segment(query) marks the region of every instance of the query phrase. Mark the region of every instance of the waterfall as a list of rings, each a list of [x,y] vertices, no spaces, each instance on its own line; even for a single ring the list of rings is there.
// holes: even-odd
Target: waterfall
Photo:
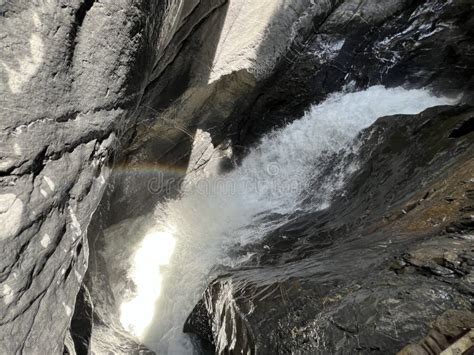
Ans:
[[[156,211],[156,226],[145,237],[134,259],[135,266],[129,275],[137,286],[136,298],[122,305],[122,319],[124,326],[134,332],[148,346],[159,353],[182,354],[193,353],[193,348],[188,336],[182,333],[183,324],[209,282],[214,277],[213,270],[217,265],[235,265],[242,261],[230,257],[228,250],[254,242],[283,222],[279,220],[262,221],[262,217],[271,214],[285,215],[299,208],[311,182],[313,186],[309,193],[319,195],[318,202],[310,207],[315,210],[327,207],[334,192],[343,188],[345,178],[357,168],[357,161],[352,161],[343,172],[339,171],[330,184],[314,188],[314,178],[321,167],[321,157],[343,151],[357,151],[356,137],[361,130],[369,126],[379,117],[397,114],[416,114],[431,106],[454,103],[448,99],[436,97],[425,89],[411,90],[375,86],[359,92],[334,94],[318,105],[312,106],[302,117],[283,128],[269,133],[255,146],[238,167],[228,173],[203,180],[182,192],[180,198],[158,205]]]

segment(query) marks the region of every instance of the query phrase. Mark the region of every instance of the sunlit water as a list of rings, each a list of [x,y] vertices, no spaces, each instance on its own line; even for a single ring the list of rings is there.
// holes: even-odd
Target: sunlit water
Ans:
[[[279,130],[267,134],[244,160],[240,166],[227,174],[206,179],[185,190],[180,198],[157,206],[155,227],[144,239],[134,258],[134,266],[129,275],[138,287],[135,298],[123,304],[121,318],[123,325],[138,336],[147,346],[161,354],[193,354],[193,348],[188,336],[182,333],[183,324],[213,276],[212,271],[217,265],[234,265],[242,261],[230,258],[228,253],[231,249],[257,240],[274,228],[278,222],[258,222],[269,213],[289,213],[297,209],[312,178],[317,175],[318,158],[325,154],[354,148],[355,137],[363,129],[369,126],[379,117],[396,114],[414,114],[432,106],[454,103],[447,99],[435,97],[426,90],[387,89],[381,86],[374,86],[364,91],[334,95],[319,105],[314,106],[300,119]],[[355,161],[344,174],[340,174],[329,187],[322,189],[312,188],[311,193],[324,195],[319,205],[311,208],[318,209],[326,207],[333,193],[342,187],[346,175],[358,167]]]

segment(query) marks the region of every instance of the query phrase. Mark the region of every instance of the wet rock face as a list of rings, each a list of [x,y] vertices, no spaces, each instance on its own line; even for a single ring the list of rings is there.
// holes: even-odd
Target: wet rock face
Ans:
[[[237,110],[236,116],[243,119],[234,119],[229,130],[238,143],[245,146],[253,142],[271,127],[279,126],[300,116],[310,103],[319,102],[333,92],[339,91],[345,87],[362,89],[372,85],[422,87],[431,87],[435,93],[452,96],[463,95],[463,101],[472,103],[473,81],[474,39],[473,7],[471,3],[462,0],[458,1],[429,0],[425,1],[396,1],[384,2],[383,6],[376,1],[349,1],[329,10],[326,16],[316,16],[313,20],[313,29],[299,41],[295,42],[288,55],[280,63],[273,76],[254,91],[254,100],[247,111]]]
[[[158,193],[151,193],[148,184],[158,169],[164,186],[171,180],[183,179],[187,167],[193,163],[189,161],[194,137],[197,129],[211,133],[213,146],[217,146],[228,138],[224,128],[229,122],[231,114],[236,107],[249,106],[247,100],[257,83],[268,77],[293,40],[310,28],[313,16],[321,16],[337,5],[335,0],[314,3],[310,0],[263,0],[258,2],[205,0],[201,1],[184,1],[175,15],[179,19],[175,25],[176,31],[168,42],[168,46],[155,65],[138,112],[142,120],[138,125],[136,136],[121,158],[119,172],[112,176],[106,201],[112,201],[102,217],[108,220],[107,225],[117,223],[126,218],[134,218],[150,212],[162,196]],[[124,203],[131,206],[125,211],[118,206]],[[155,170],[150,174],[141,174],[142,169]],[[172,167],[175,172],[162,171]]]
[[[198,334],[208,346],[212,344],[218,353],[238,352],[251,353],[344,353],[348,351],[381,354],[395,353],[411,342],[417,342],[426,335],[433,322],[447,310],[458,310],[448,324],[464,322],[464,314],[469,314],[473,300],[473,246],[472,199],[474,166],[472,161],[474,130],[456,139],[451,135],[469,122],[474,112],[470,106],[432,108],[418,115],[382,118],[361,134],[360,170],[350,178],[344,193],[337,197],[327,210],[307,214],[295,213],[288,224],[279,228],[258,245],[248,246],[257,255],[240,269],[229,270],[208,287],[201,302],[190,316],[183,330]],[[454,339],[453,335],[437,326],[450,339]]]
[[[472,310],[472,179],[474,172],[472,161],[472,107],[460,107],[453,109],[434,109],[401,121],[382,119],[365,133],[359,172],[349,182],[344,196],[335,199],[330,209],[310,215],[292,216],[293,221],[276,231],[259,245],[249,246],[240,252],[256,252],[257,256],[241,269],[229,270],[210,285],[184,326],[184,331],[197,334],[206,348],[212,347],[218,353],[344,353],[348,351],[384,354],[397,352],[407,344],[419,342],[445,311],[453,313],[452,324],[457,322]],[[299,117],[309,104],[323,100],[328,94],[345,88],[361,88],[380,83],[389,86],[428,87],[443,95],[459,95],[463,103],[472,103],[472,84],[473,40],[472,5],[462,1],[393,2],[382,10],[370,0],[343,4],[314,19],[314,29],[302,42],[294,44],[287,60],[282,61],[274,74],[254,91],[255,98],[247,110],[238,109],[228,130],[238,145],[248,146],[270,129]],[[456,338],[435,326],[436,331],[450,341]],[[319,197],[308,196],[309,203]]]

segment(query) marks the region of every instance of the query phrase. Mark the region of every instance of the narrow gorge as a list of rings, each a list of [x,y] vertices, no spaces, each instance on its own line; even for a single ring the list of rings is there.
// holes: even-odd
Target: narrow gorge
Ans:
[[[471,354],[474,350],[474,5],[471,0],[41,0],[0,0],[0,306],[0,354],[398,354],[402,355]]]

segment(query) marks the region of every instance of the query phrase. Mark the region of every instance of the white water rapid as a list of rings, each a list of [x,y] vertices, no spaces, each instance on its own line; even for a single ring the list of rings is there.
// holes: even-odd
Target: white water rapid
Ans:
[[[400,88],[388,89],[381,86],[374,86],[362,92],[334,94],[321,104],[313,106],[302,118],[265,136],[236,169],[220,176],[209,178],[184,191],[181,197],[158,206],[156,213],[156,226],[146,235],[135,255],[134,268],[129,275],[138,287],[135,298],[123,304],[121,318],[123,325],[137,335],[147,346],[161,354],[193,354],[193,348],[188,336],[182,333],[183,324],[209,282],[213,277],[212,270],[217,265],[231,265],[240,263],[228,256],[228,251],[238,245],[248,244],[264,235],[275,227],[276,222],[257,222],[261,217],[271,213],[287,214],[295,210],[304,196],[303,192],[317,172],[318,157],[328,152],[338,152],[345,149],[354,149],[354,141],[359,132],[370,125],[379,117],[396,114],[414,114],[432,106],[454,103],[448,99],[435,97],[426,90],[407,90]],[[336,177],[332,185],[310,193],[320,193],[324,203],[311,208],[319,209],[327,206],[334,191],[343,188],[344,177],[358,167],[355,160],[351,168]]]

